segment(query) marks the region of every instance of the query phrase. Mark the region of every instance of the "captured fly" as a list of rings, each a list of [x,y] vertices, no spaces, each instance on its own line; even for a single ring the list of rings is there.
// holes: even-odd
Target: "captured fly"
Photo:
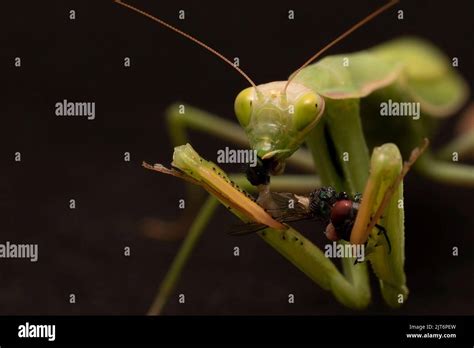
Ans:
[[[277,220],[283,223],[314,219],[322,222],[326,224],[325,234],[328,239],[332,241],[336,241],[341,240],[350,241],[350,236],[358,212],[362,198],[362,194],[357,194],[352,197],[345,192],[337,192],[333,187],[322,187],[313,191],[307,196],[302,196],[289,193],[281,193],[271,192],[268,199],[264,202],[258,202]],[[239,231],[231,232],[232,235],[242,235],[257,232],[268,227],[267,226],[255,223],[250,223],[245,225]],[[378,224],[374,225],[384,236],[387,242],[389,253],[391,252],[391,244],[387,235],[385,228]]]

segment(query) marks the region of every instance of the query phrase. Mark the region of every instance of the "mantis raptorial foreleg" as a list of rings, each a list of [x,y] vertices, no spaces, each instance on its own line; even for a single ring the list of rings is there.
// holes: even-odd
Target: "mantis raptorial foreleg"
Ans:
[[[168,170],[161,166],[145,166],[149,169],[175,175],[199,185],[215,195],[218,200],[244,221],[256,221],[274,227],[258,233],[262,238],[324,289],[330,290],[339,301],[348,307],[360,309],[365,308],[370,300],[370,289],[368,285],[368,277],[364,264],[358,264],[349,269],[347,262],[344,267],[348,274],[344,277],[319,248],[314,245],[297,231],[272,219],[262,208],[244,194],[231,181],[215,164],[203,160],[189,144],[175,148],[172,165],[180,171]],[[373,171],[368,185],[374,180],[376,184],[389,178],[397,177],[401,167],[401,158],[398,150],[394,152],[395,145],[389,144],[377,149],[374,153],[371,164],[373,168],[383,168],[383,171],[377,170]],[[401,234],[402,238],[394,238],[394,248],[400,248],[400,239],[403,239],[403,224],[398,224],[399,230],[392,233]],[[394,215],[393,219],[399,222],[400,212],[387,210],[385,219],[390,220],[390,215]],[[396,194],[390,200],[390,206],[399,199],[402,190],[397,190]],[[381,186],[377,196],[384,196],[390,185],[385,187]],[[403,288],[404,284],[389,284]],[[392,301],[386,301],[393,306],[397,305]],[[403,271],[403,259],[399,265]]]

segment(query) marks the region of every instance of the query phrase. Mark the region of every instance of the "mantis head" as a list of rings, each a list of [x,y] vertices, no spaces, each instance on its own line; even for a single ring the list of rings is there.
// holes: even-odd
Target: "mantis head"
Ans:
[[[246,132],[252,149],[257,151],[257,155],[262,159],[282,163],[296,151],[302,143],[307,133],[316,125],[324,110],[324,99],[313,91],[301,84],[291,83],[284,92],[286,81],[278,81],[244,89],[236,98],[234,106],[237,119]]]

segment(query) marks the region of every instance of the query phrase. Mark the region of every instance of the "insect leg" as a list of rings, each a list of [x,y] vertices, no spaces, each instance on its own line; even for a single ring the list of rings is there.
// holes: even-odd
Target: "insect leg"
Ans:
[[[382,226],[378,224],[375,224],[375,227],[379,230],[378,234],[379,236],[382,232],[387,242],[389,250],[389,255],[391,252],[391,244],[389,239],[387,233],[386,229]]]
[[[365,261],[358,261],[358,258],[355,258],[353,266],[354,265],[355,265],[359,263],[363,263]],[[368,243],[368,239],[364,244],[364,250],[366,250]]]

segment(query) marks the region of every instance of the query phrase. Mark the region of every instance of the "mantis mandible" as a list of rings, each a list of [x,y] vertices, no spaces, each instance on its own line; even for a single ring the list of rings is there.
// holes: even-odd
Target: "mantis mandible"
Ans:
[[[382,100],[392,100],[396,102],[415,101],[421,105],[422,119],[431,122],[429,118],[446,116],[457,111],[467,98],[467,86],[442,53],[430,44],[419,39],[403,38],[357,53],[327,57],[314,64],[310,64],[332,46],[398,2],[391,1],[356,24],[311,57],[286,80],[257,85],[242,70],[209,46],[163,21],[122,1],[115,0],[120,4],[153,20],[199,44],[229,64],[243,75],[251,85],[237,96],[234,107],[237,118],[247,137],[234,126],[200,111],[188,108],[187,116],[179,115],[171,107],[169,114],[170,130],[176,145],[186,143],[184,127],[193,127],[226,137],[239,143],[248,142],[257,153],[269,175],[282,175],[287,161],[311,170],[310,157],[314,160],[322,184],[352,193],[371,192],[365,200],[365,213],[358,215],[355,226],[354,243],[363,242],[372,231],[366,228],[372,215],[383,215],[377,208],[385,201],[384,223],[391,234],[394,253],[389,257],[383,248],[374,250],[371,262],[380,280],[384,298],[389,305],[398,306],[405,301],[408,294],[403,269],[403,252],[404,244],[403,210],[395,204],[403,198],[401,185],[393,186],[394,179],[401,177],[401,156],[397,146],[388,144],[375,150],[370,161],[366,140],[370,141],[372,136],[363,132],[362,123],[379,123],[381,118],[369,117],[373,112],[360,116],[361,106],[377,105]],[[327,258],[321,258],[319,249],[306,240],[304,246],[312,245],[301,254],[293,246],[288,249],[280,244],[278,235],[267,233],[267,241],[322,287],[331,291],[344,304],[353,308],[365,308],[371,299],[366,264],[354,266],[351,260],[343,260],[343,277]],[[189,252],[217,205],[211,197],[199,214],[150,312],[154,315],[160,311],[169,295]],[[438,180],[473,185],[474,171],[467,166],[439,162],[430,156],[423,156],[415,167]],[[405,155],[428,133],[426,128],[414,122],[405,122],[397,129],[405,138],[397,143]],[[290,186],[293,191],[308,190],[316,181],[291,177],[287,180],[276,177],[272,181],[272,188]],[[176,160],[197,157],[188,149],[178,147],[175,153]],[[268,182],[254,182],[263,198],[268,190]],[[292,238],[301,241],[303,237],[291,228],[285,234],[295,233]],[[222,186],[209,191],[217,196],[226,188]],[[312,154],[299,150],[304,141]],[[388,191],[393,195],[389,201],[383,199]],[[192,162],[190,168],[197,169],[201,164]],[[349,150],[350,161],[342,160]]]

